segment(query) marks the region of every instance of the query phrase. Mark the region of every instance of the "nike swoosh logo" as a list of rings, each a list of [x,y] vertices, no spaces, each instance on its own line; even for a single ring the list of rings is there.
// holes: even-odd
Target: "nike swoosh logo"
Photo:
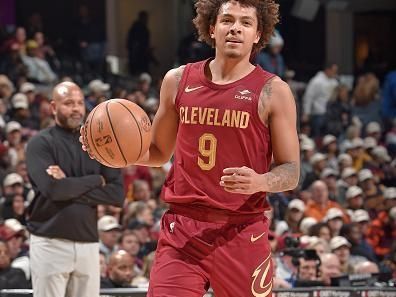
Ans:
[[[188,85],[185,89],[185,92],[188,93],[199,89],[205,86],[201,86],[190,88]]]
[[[253,234],[251,235],[251,239],[250,239],[252,243],[256,241],[262,237],[262,236],[266,234],[266,232],[263,232],[263,233],[259,235],[256,237],[255,238]]]

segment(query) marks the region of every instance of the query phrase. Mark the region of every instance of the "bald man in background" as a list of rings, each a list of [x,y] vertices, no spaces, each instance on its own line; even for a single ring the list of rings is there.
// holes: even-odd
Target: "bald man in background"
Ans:
[[[35,193],[35,197],[28,210],[29,214],[28,229],[31,233],[30,248],[33,291],[34,296],[45,297],[64,296],[95,297],[99,296],[100,279],[99,264],[99,252],[96,205],[101,204],[112,205],[122,207],[124,198],[122,181],[120,171],[103,166],[96,161],[89,158],[88,154],[82,151],[79,141],[79,130],[85,116],[84,96],[81,90],[76,84],[69,82],[63,82],[54,87],[51,104],[56,125],[41,131],[28,142],[26,154],[28,173]]]
[[[321,258],[321,279],[326,286],[330,286],[331,284],[331,278],[333,278],[338,277],[342,275],[341,270],[341,266],[340,262],[338,258],[335,254],[331,253],[326,253],[321,255],[320,260]]]
[[[127,252],[123,250],[119,250],[113,253],[112,253],[109,259],[108,268],[108,277],[101,280],[101,288],[125,288],[132,287],[131,284],[132,280],[135,275],[135,273],[133,269],[134,265],[134,258]]]

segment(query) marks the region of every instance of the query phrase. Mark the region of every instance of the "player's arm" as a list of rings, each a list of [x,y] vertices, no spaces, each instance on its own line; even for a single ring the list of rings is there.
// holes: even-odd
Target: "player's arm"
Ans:
[[[263,176],[264,192],[280,192],[294,189],[298,184],[300,172],[300,165],[299,144],[296,125],[296,107],[294,98],[288,84],[278,78],[273,79],[275,80],[269,82],[271,87],[269,91],[265,94],[263,99],[268,101],[269,109],[269,117],[268,119],[271,137],[273,156],[275,167]]]
[[[160,96],[160,104],[152,125],[152,138],[150,147],[147,153],[135,163],[139,165],[152,166],[160,166],[166,163],[171,157],[174,151],[178,126],[178,115],[175,106],[175,101],[181,76],[184,69],[184,65],[178,68],[170,70],[165,76],[161,87]]]
[[[300,164],[299,151],[299,145],[296,127],[296,108],[293,96],[287,84],[278,78],[274,78],[265,85],[260,95],[259,110],[259,115],[263,122],[270,127],[271,141],[275,166],[272,170],[264,174],[259,174],[249,167],[227,168],[223,171],[225,175],[221,177],[220,185],[227,191],[234,193],[250,194],[258,192],[280,192],[293,189],[298,185]]]

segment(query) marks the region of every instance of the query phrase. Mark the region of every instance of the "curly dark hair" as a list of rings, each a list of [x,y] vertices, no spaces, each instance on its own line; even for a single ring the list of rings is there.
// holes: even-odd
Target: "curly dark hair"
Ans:
[[[193,22],[198,31],[199,40],[207,43],[213,47],[214,45],[214,41],[210,35],[210,26],[213,26],[216,22],[217,16],[220,8],[223,4],[231,1],[235,1],[239,2],[241,6],[247,7],[251,6],[256,8],[257,12],[258,26],[258,31],[262,33],[259,42],[253,46],[253,52],[257,52],[267,44],[268,44],[270,38],[273,33],[275,25],[279,22],[279,4],[275,3],[275,0],[198,0],[195,4],[197,15],[194,19]]]

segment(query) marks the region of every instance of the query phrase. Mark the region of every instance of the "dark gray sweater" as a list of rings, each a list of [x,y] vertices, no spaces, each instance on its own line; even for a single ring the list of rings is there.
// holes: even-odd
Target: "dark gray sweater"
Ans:
[[[35,192],[35,196],[28,210],[28,230],[35,235],[53,238],[59,238],[82,242],[98,242],[97,219],[96,205],[101,204],[112,205],[122,207],[124,199],[123,185],[120,170],[106,167],[94,160],[90,159],[87,153],[82,150],[79,140],[79,132],[67,130],[56,126],[41,131],[28,142],[26,154],[28,174]],[[58,180],[48,175],[46,169],[51,165],[58,165],[67,177]],[[102,186],[101,175],[106,179],[106,186]]]

